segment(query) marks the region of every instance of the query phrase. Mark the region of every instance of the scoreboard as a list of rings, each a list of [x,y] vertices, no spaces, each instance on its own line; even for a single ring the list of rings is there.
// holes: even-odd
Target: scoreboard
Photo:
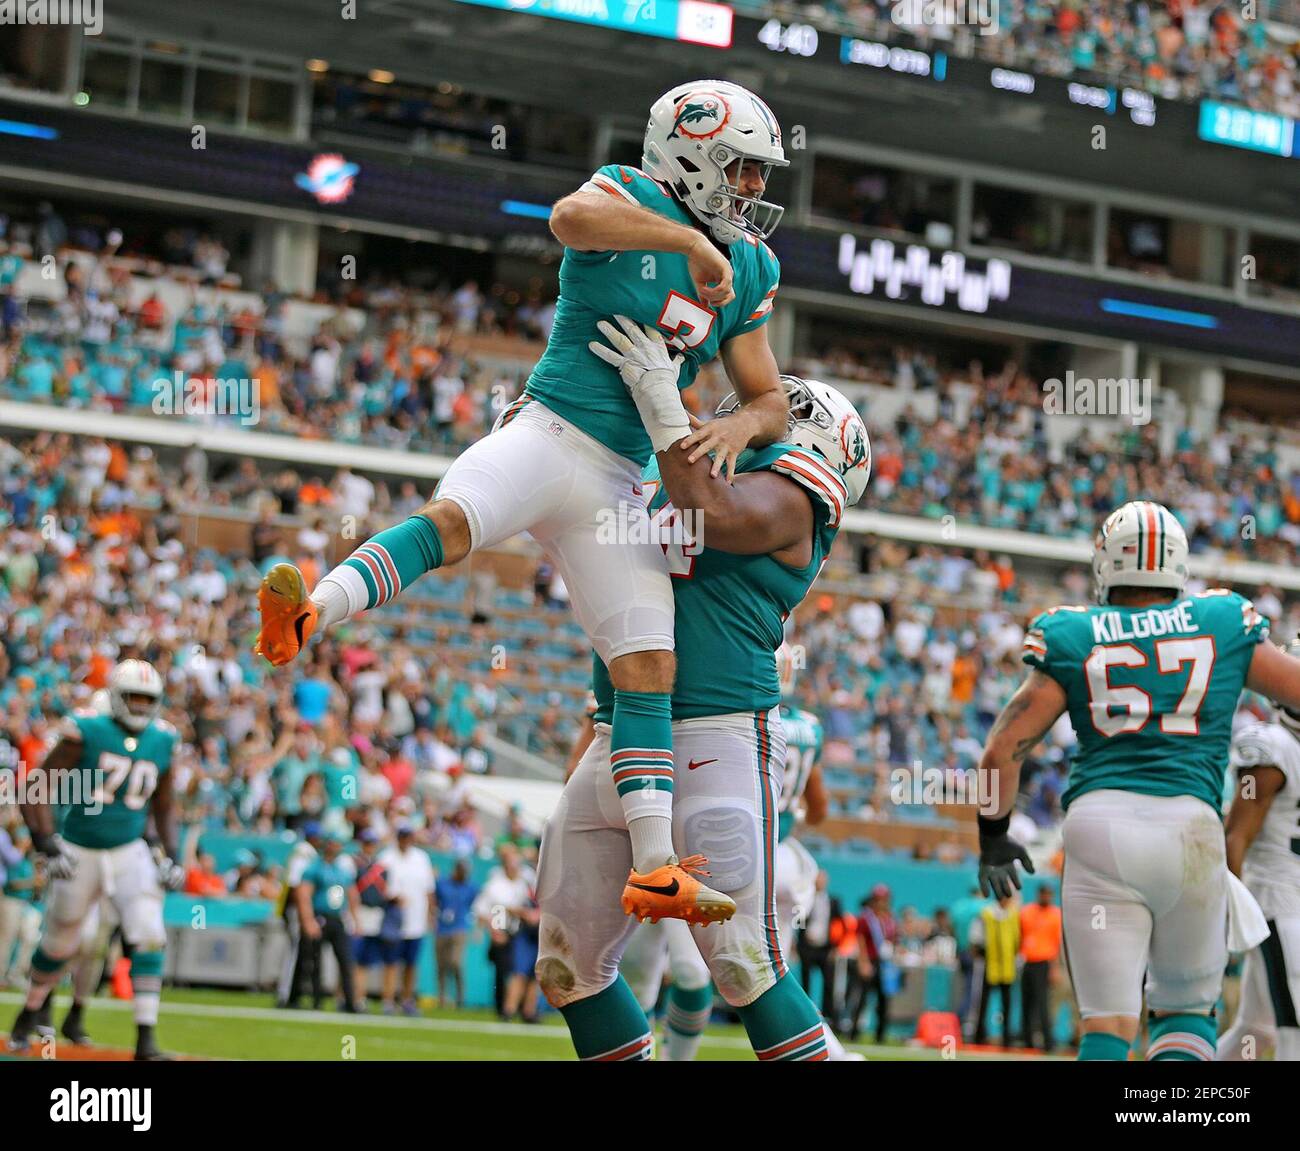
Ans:
[[[513,12],[592,25],[722,49],[729,48],[732,42],[733,10],[726,5],[699,0],[459,0],[464,3]]]

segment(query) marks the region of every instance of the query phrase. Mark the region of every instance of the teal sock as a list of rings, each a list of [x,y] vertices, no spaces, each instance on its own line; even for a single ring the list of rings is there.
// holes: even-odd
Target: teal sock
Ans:
[[[352,615],[388,602],[425,573],[443,565],[444,550],[437,528],[426,516],[416,514],[400,524],[380,532],[354,551],[351,556],[322,579],[311,594],[321,613],[320,628],[329,627]]]
[[[1186,1013],[1152,1018],[1149,1025],[1149,1042],[1146,1057],[1147,1061],[1214,1061],[1218,1029],[1215,1016]]]
[[[699,988],[685,988],[673,983],[669,990],[665,1029],[665,1048],[669,1059],[673,1061],[689,1061],[694,1059],[712,1011],[713,989],[711,983]]]
[[[751,1004],[736,1009],[746,1030],[752,1046],[759,1060],[806,1061],[826,1060],[828,1056],[821,1016],[796,979],[787,974],[783,976],[767,991]]]
[[[673,774],[671,697],[669,693],[652,693],[615,690],[611,733],[611,769],[630,835],[634,869],[643,873],[663,865],[673,854],[671,827]]]
[[[575,1001],[560,1008],[579,1059],[595,1061],[629,1061],[648,1060],[653,1057],[653,1037],[650,1024],[630,988],[620,974],[611,985],[595,995]]]
[[[1121,1037],[1109,1033],[1089,1032],[1082,1036],[1077,1057],[1078,1061],[1127,1061],[1130,1044]]]

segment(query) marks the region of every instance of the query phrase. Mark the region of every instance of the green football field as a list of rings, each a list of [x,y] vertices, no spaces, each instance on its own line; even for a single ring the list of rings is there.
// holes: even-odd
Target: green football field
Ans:
[[[270,994],[169,988],[164,995],[158,1034],[161,1045],[169,1052],[201,1058],[295,1060],[573,1060],[575,1055],[562,1022],[553,1012],[541,1024],[500,1023],[488,1010],[426,1011],[420,1017],[350,1016],[327,1012],[276,1010]],[[87,1009],[86,1026],[97,1047],[131,1049],[135,1038],[130,1003],[99,997]],[[754,1060],[742,1027],[713,1024],[707,1032],[698,1057],[703,1060]],[[939,1060],[939,1051],[892,1044],[882,1047],[863,1045],[852,1047],[873,1060]],[[21,1006],[17,993],[0,993],[0,1032]],[[55,1010],[56,1023],[61,1020],[69,999],[61,992]],[[958,1058],[980,1058],[988,1056],[963,1053]]]

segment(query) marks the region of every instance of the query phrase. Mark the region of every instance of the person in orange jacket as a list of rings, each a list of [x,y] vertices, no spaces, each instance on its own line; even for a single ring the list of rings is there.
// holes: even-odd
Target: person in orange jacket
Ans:
[[[1054,904],[1052,889],[1047,883],[1038,886],[1035,902],[1021,907],[1021,956],[1024,961],[1021,974],[1022,1015],[1022,1040],[1025,1047],[1034,1047],[1035,1031],[1042,1036],[1042,1050],[1050,1052],[1053,1047],[1050,986],[1052,969],[1061,952],[1062,940],[1062,919],[1060,907]]]

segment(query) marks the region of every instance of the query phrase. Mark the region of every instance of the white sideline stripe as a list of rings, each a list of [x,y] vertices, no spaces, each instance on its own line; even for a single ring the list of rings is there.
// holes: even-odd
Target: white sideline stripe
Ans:
[[[280,1023],[302,1023],[354,1027],[363,1026],[390,1029],[493,1035],[529,1036],[569,1042],[568,1030],[563,1026],[544,1024],[534,1025],[473,1020],[437,1019],[374,1015],[351,1015],[335,1012],[195,1004],[168,1002],[164,992],[161,1015],[253,1020]],[[895,1046],[853,1045],[849,1049],[874,1057],[896,1060],[919,1060],[933,1057],[930,1050]],[[748,1040],[740,1037],[711,1035],[706,1032],[703,1037],[704,1044],[731,1049],[751,1050]],[[130,1002],[95,997],[88,1005],[95,1010],[126,1012],[133,1008]],[[1045,1057],[1008,1053],[1004,1056],[966,1055],[958,1058],[973,1059],[1001,1058],[1008,1060],[1041,1059]],[[18,993],[0,992],[0,1003],[20,1005],[24,997]]]

